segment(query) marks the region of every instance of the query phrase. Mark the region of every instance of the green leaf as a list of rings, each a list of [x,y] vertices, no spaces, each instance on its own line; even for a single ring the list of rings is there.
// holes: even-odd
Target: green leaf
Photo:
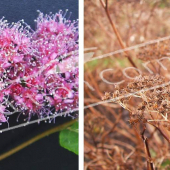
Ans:
[[[59,141],[61,146],[68,150],[73,152],[78,155],[78,122],[75,122],[74,124],[66,129],[62,130],[59,135]]]

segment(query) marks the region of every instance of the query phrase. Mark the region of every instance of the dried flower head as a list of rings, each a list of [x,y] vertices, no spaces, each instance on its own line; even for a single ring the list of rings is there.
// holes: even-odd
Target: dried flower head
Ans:
[[[130,113],[130,123],[133,124],[141,122],[139,121],[150,122],[154,122],[156,126],[157,125],[162,124],[169,124],[170,126],[170,120],[169,122],[168,116],[170,113],[170,89],[169,91],[170,83],[166,82],[164,78],[158,75],[154,75],[156,76],[141,76],[137,77],[134,81],[128,83],[127,87],[120,89],[117,90],[113,93],[106,93],[104,97],[104,99],[109,99],[119,103],[123,108],[127,109]],[[131,103],[135,103],[134,105]]]
[[[142,48],[140,48],[140,51],[138,55],[137,54],[137,58],[138,58],[145,61],[159,59],[163,57],[168,56],[170,52],[169,45],[170,47],[170,40],[163,40],[165,41],[161,41],[156,43],[150,44]]]

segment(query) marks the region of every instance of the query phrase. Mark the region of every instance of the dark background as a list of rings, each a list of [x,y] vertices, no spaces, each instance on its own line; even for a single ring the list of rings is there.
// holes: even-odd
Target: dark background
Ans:
[[[0,162],[0,170],[78,170],[78,156],[73,153],[66,150],[59,145],[59,132],[51,135],[40,140],[7,158],[1,161]],[[64,12],[66,8],[72,13],[71,20],[78,19],[78,0],[0,0],[0,18],[4,16],[9,22],[16,22],[22,19],[27,23],[34,29],[35,28],[35,24],[34,20],[36,19],[38,15],[37,10],[39,10],[45,14],[51,12],[56,13],[61,8]],[[72,118],[57,117],[55,123],[47,123],[41,122],[39,125],[35,124],[24,127],[17,129],[4,132],[0,135],[0,154],[1,154],[11,149],[25,141],[29,139],[46,130],[61,124],[70,120]],[[11,127],[16,121],[16,115],[11,116],[9,121]],[[0,130],[2,127],[0,125]]]

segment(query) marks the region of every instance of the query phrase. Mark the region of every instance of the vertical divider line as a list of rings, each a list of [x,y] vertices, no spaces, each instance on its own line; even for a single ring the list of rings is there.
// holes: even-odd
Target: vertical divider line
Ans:
[[[80,0],[79,3],[79,170],[85,169],[84,168],[84,0]]]

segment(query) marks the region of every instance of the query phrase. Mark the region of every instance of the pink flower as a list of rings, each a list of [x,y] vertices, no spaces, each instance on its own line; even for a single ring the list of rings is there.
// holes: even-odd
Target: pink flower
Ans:
[[[6,122],[7,121],[5,117],[1,112],[0,114],[0,122]]]
[[[36,115],[41,118],[44,116],[49,116],[50,114],[59,113],[63,111],[70,111],[73,109],[78,108],[78,55],[78,21],[71,21],[64,18],[61,10],[58,13],[50,15],[44,15],[40,13],[37,19],[37,28],[35,32],[31,32],[28,28],[23,26],[21,21],[11,25],[2,20],[0,26],[0,102],[5,103],[0,105],[0,122],[6,122],[7,120],[3,112],[10,112],[10,108],[5,106],[7,98],[13,104],[13,108],[17,108],[20,112],[29,116],[28,121],[32,115]]]
[[[6,122],[6,119],[3,113],[4,113],[6,107],[2,105],[0,105],[0,122]]]

